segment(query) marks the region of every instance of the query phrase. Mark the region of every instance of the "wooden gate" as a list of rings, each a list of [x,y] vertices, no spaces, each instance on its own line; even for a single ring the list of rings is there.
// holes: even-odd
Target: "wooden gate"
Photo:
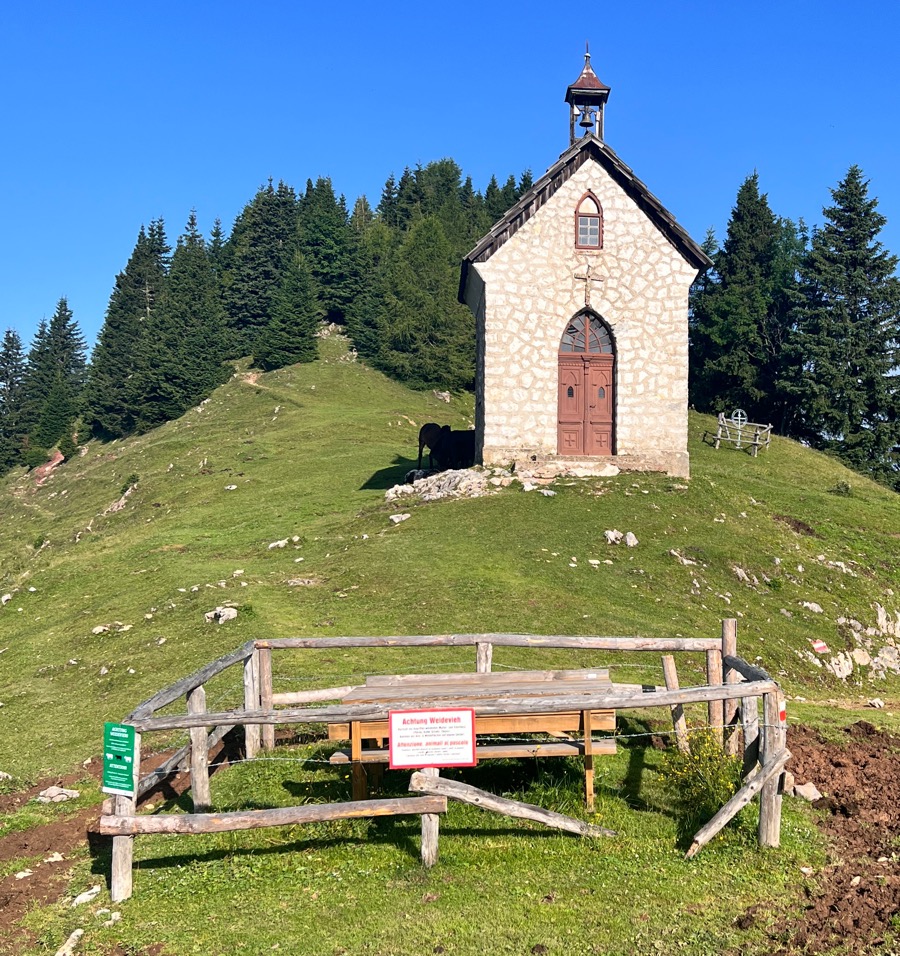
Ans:
[[[572,456],[604,456],[614,454],[615,386],[615,360],[614,347],[610,331],[598,316],[588,311],[575,316],[567,326],[561,341],[558,360],[558,454]]]

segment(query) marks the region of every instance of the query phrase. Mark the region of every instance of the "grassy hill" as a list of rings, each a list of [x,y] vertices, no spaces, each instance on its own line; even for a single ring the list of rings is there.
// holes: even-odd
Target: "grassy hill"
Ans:
[[[143,437],[89,448],[38,485],[33,474],[13,473],[0,487],[0,595],[12,595],[0,610],[0,769],[15,775],[6,789],[73,768],[99,752],[103,720],[119,718],[152,692],[247,639],[273,636],[511,631],[558,634],[712,635],[725,615],[739,617],[739,651],[778,673],[791,695],[858,706],[870,696],[896,696],[899,679],[859,665],[845,682],[818,664],[841,651],[891,646],[887,636],[858,634],[843,618],[874,628],[877,603],[893,614],[900,605],[900,497],[789,441],[779,439],[758,459],[701,443],[709,419],[691,416],[692,480],[646,475],[556,482],[552,498],[513,485],[481,499],[387,505],[383,493],[414,465],[418,426],[429,419],[463,426],[471,416],[470,399],[411,392],[349,358],[339,336],[323,340],[321,361],[261,376],[240,371],[197,410]],[[823,865],[822,846],[805,807],[786,801],[780,851],[756,853],[752,819],[727,831],[697,859],[685,864],[663,757],[638,737],[598,764],[596,821],[619,831],[616,840],[589,843],[484,816],[472,807],[453,805],[441,824],[441,862],[428,873],[418,866],[416,820],[359,821],[192,838],[141,838],[136,845],[136,893],[109,928],[92,911],[110,905],[105,892],[88,909],[74,911],[64,902],[35,907],[26,919],[38,951],[54,952],[76,925],[88,927],[79,952],[177,953],[460,954],[501,953],[769,952],[776,922],[801,906],[798,868]],[[213,804],[218,810],[346,798],[347,781],[312,744],[299,744],[213,776]],[[283,687],[342,683],[368,670],[471,668],[472,653],[427,649],[276,656],[276,681]],[[476,768],[473,783],[582,815],[578,762],[537,761]],[[84,775],[81,800],[45,809],[29,803],[0,823],[0,836],[60,819],[100,800],[96,783]],[[71,895],[101,881],[110,864],[102,848],[80,847],[65,862]],[[495,655],[495,667],[599,664],[598,655],[509,650]],[[618,680],[660,682],[659,658],[603,655]],[[207,688],[213,709],[240,703],[239,676],[232,672]],[[204,621],[205,613],[228,602],[239,617],[221,626]],[[765,914],[748,930],[735,927],[734,915],[757,903]],[[634,531],[638,547],[607,546],[603,531]],[[0,879],[41,862],[42,856],[0,862]],[[683,684],[701,679],[701,661],[679,662]],[[646,733],[647,725],[624,716],[623,733]],[[389,791],[403,793],[403,775],[388,774]],[[826,640],[830,654],[812,653],[812,640]],[[402,510],[412,516],[395,527],[388,517]]]
[[[158,688],[247,639],[273,636],[507,631],[566,634],[712,635],[725,615],[739,617],[739,649],[779,673],[789,692],[812,698],[894,693],[896,679],[872,680],[870,667],[857,667],[845,683],[812,661],[811,640],[825,640],[832,654],[861,645],[841,617],[876,625],[876,601],[892,614],[900,605],[900,497],[793,442],[778,439],[757,460],[734,450],[715,451],[700,440],[711,420],[691,415],[692,479],[688,482],[650,474],[557,483],[555,498],[522,491],[519,483],[481,499],[386,505],[383,492],[414,465],[418,425],[432,419],[462,427],[472,412],[467,395],[445,404],[430,393],[414,393],[349,358],[339,336],[323,340],[321,361],[264,375],[238,373],[200,408],[146,436],[106,445],[94,443],[38,486],[31,474],[12,473],[0,489],[0,593],[13,595],[0,611],[0,769],[27,777],[65,769],[98,751],[102,720],[117,719]],[[302,664],[340,678],[373,662],[358,657]],[[612,659],[620,678],[646,669],[646,680],[658,680],[658,660]],[[238,619],[223,625],[205,623],[204,613],[228,601],[238,607]],[[637,534],[637,548],[607,546],[602,532],[610,527]],[[413,518],[394,527],[387,517],[403,509]],[[886,640],[863,636],[873,657]],[[105,512],[133,484],[121,510]],[[850,495],[833,493],[844,481]],[[681,564],[673,550],[696,564]]]

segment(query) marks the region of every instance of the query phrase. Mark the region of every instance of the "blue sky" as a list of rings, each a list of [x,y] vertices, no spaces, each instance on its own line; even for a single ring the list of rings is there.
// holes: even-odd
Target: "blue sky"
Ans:
[[[606,140],[699,242],[710,225],[722,237],[739,184],[755,169],[776,213],[814,223],[850,163],[861,165],[889,222],[882,237],[889,250],[900,254],[900,133],[897,128],[900,81],[900,4],[894,0],[739,2],[697,0],[567,4],[531,2],[385,3],[219,2],[9,3],[0,17],[0,81],[3,139],[0,151],[0,330],[13,326],[28,344],[38,323],[64,294],[90,342],[98,332],[115,276],[125,265],[141,224],[162,216],[173,243],[194,207],[205,233],[218,215],[227,227],[268,176],[302,188],[307,178],[328,175],[350,203],[363,192],[375,206],[387,174],[450,155],[482,190],[491,174],[542,173],[567,146],[566,86],[580,73],[585,39],[590,39],[594,69],[612,89],[606,116]]]

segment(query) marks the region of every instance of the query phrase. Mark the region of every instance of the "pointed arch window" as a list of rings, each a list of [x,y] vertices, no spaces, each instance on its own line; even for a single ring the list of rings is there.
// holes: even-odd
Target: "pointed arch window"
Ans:
[[[581,312],[572,319],[563,334],[559,349],[560,353],[576,353],[615,354],[615,347],[609,327],[596,315],[590,312]]]
[[[593,194],[589,191],[581,197],[575,212],[575,245],[577,249],[600,249],[603,245],[603,214],[601,205]]]

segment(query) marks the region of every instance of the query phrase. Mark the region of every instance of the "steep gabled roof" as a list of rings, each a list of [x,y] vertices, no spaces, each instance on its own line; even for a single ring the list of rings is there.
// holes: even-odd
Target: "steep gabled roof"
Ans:
[[[548,170],[493,227],[463,259],[458,299],[463,302],[469,266],[473,263],[484,262],[521,228],[588,159],[595,159],[634,201],[680,254],[697,269],[704,270],[712,265],[711,260],[646,186],[608,145],[592,134],[588,134],[569,147]]]

